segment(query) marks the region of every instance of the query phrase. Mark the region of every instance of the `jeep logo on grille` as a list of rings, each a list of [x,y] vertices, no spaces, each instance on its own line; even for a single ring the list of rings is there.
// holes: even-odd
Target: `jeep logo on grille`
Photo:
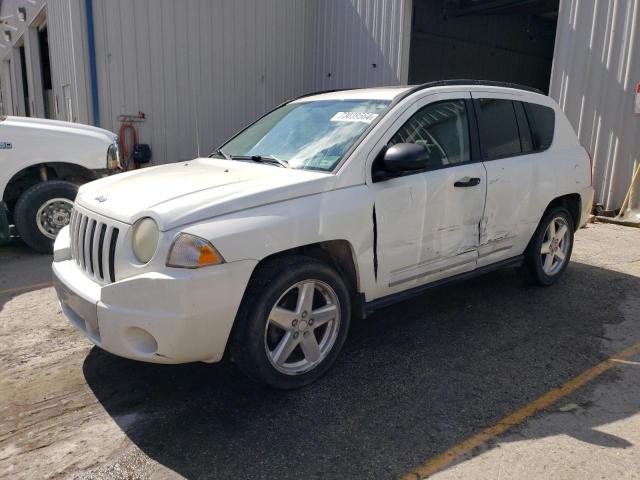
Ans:
[[[107,199],[107,197],[103,195],[102,195],[95,197],[95,200],[101,203],[105,202]]]

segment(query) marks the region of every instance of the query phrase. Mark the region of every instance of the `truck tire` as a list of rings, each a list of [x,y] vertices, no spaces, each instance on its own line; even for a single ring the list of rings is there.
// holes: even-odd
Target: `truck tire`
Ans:
[[[5,207],[3,202],[0,201],[0,246],[8,244],[11,238],[10,233],[9,223],[7,211]]]
[[[52,180],[45,182],[39,183],[31,187],[23,193],[16,204],[14,218],[18,233],[26,244],[33,249],[41,253],[52,253],[53,244],[58,232],[69,223],[73,203],[77,194],[78,187],[72,183],[58,180]]]
[[[548,211],[541,221],[525,253],[525,259],[521,268],[526,282],[533,285],[548,286],[557,282],[567,268],[572,251],[574,238],[574,220],[566,208],[559,206]]]
[[[337,358],[346,338],[350,321],[350,297],[345,282],[335,270],[313,258],[297,255],[272,261],[258,267],[248,286],[234,326],[231,342],[231,356],[240,369],[250,378],[278,389],[295,389],[311,383],[327,372]]]

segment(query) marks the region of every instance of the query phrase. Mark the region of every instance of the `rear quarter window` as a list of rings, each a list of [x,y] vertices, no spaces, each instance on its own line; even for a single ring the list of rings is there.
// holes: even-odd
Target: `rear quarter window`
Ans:
[[[555,127],[555,113],[552,108],[532,103],[524,103],[525,110],[528,118],[531,129],[535,151],[540,151],[548,149],[553,142]]]

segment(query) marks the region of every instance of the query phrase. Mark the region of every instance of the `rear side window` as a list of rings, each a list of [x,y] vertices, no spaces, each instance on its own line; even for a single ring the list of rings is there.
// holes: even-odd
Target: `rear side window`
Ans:
[[[541,151],[547,149],[552,145],[555,127],[555,113],[553,109],[545,106],[531,103],[523,103],[531,129],[535,151]]]
[[[514,106],[516,111],[516,115],[518,126],[520,136],[521,148],[522,153],[529,153],[534,151],[532,135],[527,117],[522,102],[514,102]]]
[[[522,153],[520,138],[514,105],[512,101],[503,99],[479,99],[476,103],[479,117],[478,119],[481,142],[482,155],[484,159],[492,159],[516,155]]]

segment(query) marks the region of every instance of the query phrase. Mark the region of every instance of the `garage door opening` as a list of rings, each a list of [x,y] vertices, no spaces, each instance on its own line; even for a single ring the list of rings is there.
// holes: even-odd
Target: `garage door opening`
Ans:
[[[22,88],[21,95],[23,103],[24,115],[28,117],[31,116],[31,112],[30,95],[27,76],[25,48],[24,44],[18,47],[19,58],[20,62],[20,68],[21,82]]]
[[[54,112],[54,101],[52,85],[51,66],[50,61],[49,46],[48,29],[45,23],[38,30],[38,38],[41,70],[42,76],[42,86],[44,106],[44,112],[45,118],[52,119]]]
[[[548,94],[555,39],[559,0],[414,0],[409,69],[409,83],[415,84],[444,79],[461,78],[493,80],[517,83],[538,88]]]

